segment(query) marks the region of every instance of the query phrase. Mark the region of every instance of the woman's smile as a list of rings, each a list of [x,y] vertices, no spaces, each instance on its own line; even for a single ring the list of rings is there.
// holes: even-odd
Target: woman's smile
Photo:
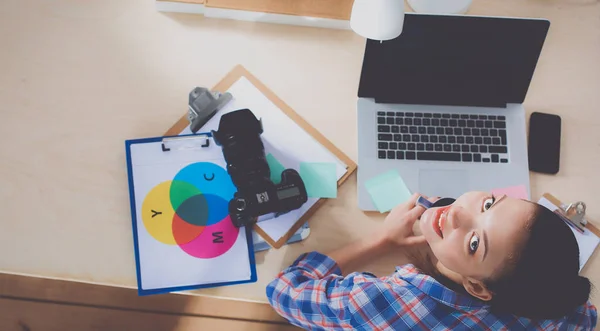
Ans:
[[[444,228],[447,221],[448,212],[451,206],[444,206],[446,207],[442,207],[438,208],[429,216],[431,224],[435,233],[441,238],[444,238],[443,231]]]

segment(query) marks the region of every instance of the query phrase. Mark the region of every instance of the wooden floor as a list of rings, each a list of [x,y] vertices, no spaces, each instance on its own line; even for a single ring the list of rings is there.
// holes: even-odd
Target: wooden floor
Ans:
[[[268,305],[175,294],[141,297],[133,290],[12,275],[0,274],[0,331],[36,331],[55,330],[59,331],[78,330],[142,330],[146,331],[159,330],[171,331],[204,330],[298,330],[276,314]]]

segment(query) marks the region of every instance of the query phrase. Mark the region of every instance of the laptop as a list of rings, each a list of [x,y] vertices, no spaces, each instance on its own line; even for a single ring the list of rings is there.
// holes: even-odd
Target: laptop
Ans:
[[[396,39],[382,42],[367,40],[359,86],[357,106],[358,126],[358,203],[362,210],[376,210],[365,187],[365,181],[391,170],[397,170],[410,190],[429,196],[457,197],[465,192],[475,190],[483,191],[523,184],[529,189],[529,175],[527,151],[526,114],[523,104],[542,50],[550,24],[548,20],[493,17],[429,15],[407,13],[402,34]]]

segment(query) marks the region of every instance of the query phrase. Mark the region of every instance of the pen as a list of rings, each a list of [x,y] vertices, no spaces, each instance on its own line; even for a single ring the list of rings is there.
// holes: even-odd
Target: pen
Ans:
[[[421,196],[419,196],[416,202],[416,205],[422,206],[423,208],[428,209],[432,207],[434,205],[430,201]]]

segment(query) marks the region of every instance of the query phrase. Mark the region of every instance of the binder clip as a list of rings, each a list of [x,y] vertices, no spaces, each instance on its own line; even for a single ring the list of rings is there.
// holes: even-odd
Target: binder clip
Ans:
[[[583,233],[588,222],[585,220],[586,204],[581,201],[577,201],[579,202],[572,203],[568,205],[562,204],[559,207],[561,216],[569,223],[577,228],[579,232]]]
[[[228,92],[222,94],[219,92],[211,92],[209,89],[201,87],[196,87],[190,92],[189,96],[188,119],[190,123],[190,128],[193,133],[197,132],[215,115],[217,111],[224,107],[232,98],[232,95]]]

